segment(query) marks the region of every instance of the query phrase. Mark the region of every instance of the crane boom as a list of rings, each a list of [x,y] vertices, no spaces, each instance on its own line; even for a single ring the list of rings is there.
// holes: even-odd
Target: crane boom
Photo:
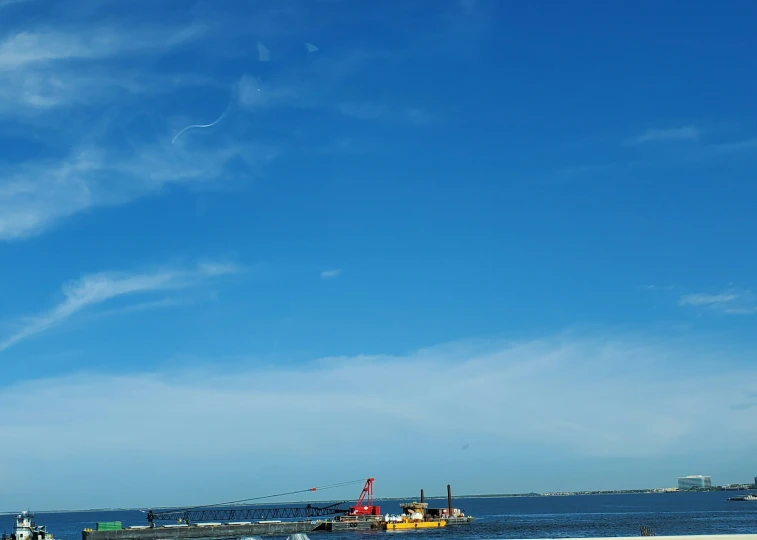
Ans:
[[[374,505],[373,486],[374,478],[368,478],[359,497],[355,506],[350,507],[348,514],[352,515],[375,516],[380,515],[380,507]]]
[[[194,523],[206,521],[220,521],[243,520],[258,521],[292,519],[307,519],[348,513],[348,509],[340,507],[341,502],[323,507],[317,507],[310,505],[303,507],[253,508],[212,508],[184,510],[170,510],[158,511],[148,510],[147,515],[148,522],[161,521],[174,521],[180,523]]]

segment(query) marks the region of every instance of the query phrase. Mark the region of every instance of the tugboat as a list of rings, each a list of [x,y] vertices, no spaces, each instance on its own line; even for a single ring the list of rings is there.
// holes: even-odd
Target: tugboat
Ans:
[[[34,514],[29,511],[24,511],[15,517],[15,522],[13,531],[9,537],[5,532],[2,536],[2,540],[54,540],[53,534],[47,531],[45,526],[37,526],[34,521]]]

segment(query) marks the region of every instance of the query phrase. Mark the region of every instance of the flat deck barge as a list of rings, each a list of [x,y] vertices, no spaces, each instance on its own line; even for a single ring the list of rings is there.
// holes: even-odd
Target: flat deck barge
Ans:
[[[172,525],[149,527],[129,527],[118,530],[97,530],[85,529],[82,533],[82,540],[138,540],[213,539],[239,538],[247,536],[260,536],[287,535],[297,533],[309,533],[320,531],[332,530],[330,521],[316,520],[313,521],[265,522],[230,524],[216,524]]]
[[[113,530],[101,530],[85,529],[82,533],[82,540],[153,540],[198,539],[211,540],[239,538],[250,536],[281,536],[299,533],[310,533],[328,531],[358,531],[378,528],[380,521],[362,519],[352,520],[328,519],[327,520],[275,521],[222,523],[201,523],[188,525],[136,526]]]

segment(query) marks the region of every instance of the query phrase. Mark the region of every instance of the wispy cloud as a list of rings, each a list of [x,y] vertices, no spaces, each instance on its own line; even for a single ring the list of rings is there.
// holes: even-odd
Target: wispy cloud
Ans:
[[[654,128],[647,129],[645,132],[636,137],[632,138],[629,142],[637,144],[656,142],[691,141],[695,141],[699,139],[701,132],[699,128],[692,126],[686,126],[682,127],[662,129]]]
[[[74,315],[86,309],[118,297],[147,294],[162,291],[185,288],[194,286],[204,279],[240,271],[238,266],[226,263],[205,263],[190,269],[169,269],[146,273],[129,274],[109,272],[87,275],[62,287],[64,300],[49,310],[23,320],[20,329],[0,342],[0,352],[6,349],[62,323]]]
[[[93,23],[72,27],[62,24],[56,29],[45,28],[13,33],[0,37],[0,114],[12,121],[6,123],[36,145],[33,161],[14,160],[12,155],[4,156],[0,174],[0,241],[24,239],[44,232],[64,218],[93,208],[124,204],[171,184],[216,181],[223,176],[227,164],[233,160],[253,165],[266,150],[252,142],[225,141],[185,151],[188,141],[171,147],[166,124],[152,119],[142,106],[137,113],[121,114],[129,106],[124,97],[136,93],[149,95],[172,91],[186,84],[208,83],[203,76],[159,71],[128,66],[136,58],[159,56],[162,52],[199,39],[206,31],[205,26],[193,24],[135,25],[129,28]],[[121,123],[136,115],[147,116],[147,124],[130,133]],[[82,121],[89,108],[110,102],[109,109],[87,116],[94,120]]]
[[[747,137],[726,142],[716,142],[715,129],[706,129],[690,125],[665,129],[651,128],[641,133],[619,141],[616,135],[610,137],[602,135],[580,139],[574,143],[563,145],[563,148],[589,148],[607,155],[613,155],[607,146],[608,139],[613,146],[621,145],[626,151],[649,147],[656,149],[652,154],[635,152],[615,155],[616,162],[605,165],[569,166],[557,169],[548,179],[554,181],[569,181],[575,178],[589,178],[593,176],[605,179],[612,170],[618,171],[617,177],[621,179],[628,178],[628,170],[638,170],[640,175],[660,166],[691,166],[704,161],[720,159],[739,153],[746,155],[754,154],[757,149],[757,138]],[[677,142],[686,144],[673,144]]]
[[[51,23],[35,19],[26,27],[0,31],[0,114],[3,134],[18,134],[23,151],[5,156],[0,166],[0,242],[30,238],[54,227],[67,218],[93,209],[125,204],[158,191],[168,185],[233,181],[228,172],[241,161],[253,168],[275,157],[296,136],[291,129],[274,144],[263,144],[250,129],[229,130],[228,138],[208,144],[210,133],[182,135],[175,148],[165,143],[184,126],[209,121],[228,103],[221,102],[217,112],[191,110],[199,102],[206,103],[209,91],[222,97],[234,85],[233,109],[220,127],[233,126],[234,117],[282,108],[305,108],[396,124],[423,125],[435,116],[417,105],[383,103],[374,96],[349,95],[347,81],[404,61],[397,48],[336,50],[323,45],[316,53],[311,43],[313,30],[306,8],[296,3],[260,9],[254,21],[259,47],[252,43],[248,51],[238,51],[238,37],[249,34],[248,21],[238,22],[238,10],[200,3],[194,9],[178,14],[173,9],[162,23],[133,14],[134,24],[101,17],[100,10],[87,10],[87,17]],[[188,73],[185,62],[162,62],[164,53],[184,53],[201,42],[204,56]],[[276,66],[263,80],[245,73],[253,56]],[[343,145],[345,138],[336,133],[326,151],[355,151],[356,144]],[[479,17],[483,3],[463,2],[454,10]],[[336,11],[319,18],[318,26],[327,26],[343,16]],[[214,52],[221,52],[229,62],[212,61]],[[199,85],[201,98],[195,100],[189,92]],[[388,14],[385,22],[391,25],[394,15]],[[286,43],[273,38],[286,34]],[[236,54],[240,65],[230,66]],[[276,122],[269,113],[263,121]],[[177,122],[177,114],[189,116]],[[164,92],[176,99],[165,100]],[[291,52],[291,65],[285,58]]]
[[[134,148],[129,151],[106,151],[89,148],[78,151],[59,161],[25,163],[5,168],[5,175],[0,174],[0,240],[18,240],[39,234],[63,219],[91,208],[123,204],[160,189],[167,184],[210,183],[222,178],[228,162],[238,159],[252,165],[270,160],[278,154],[275,149],[256,146],[252,144],[233,144],[217,147],[192,148],[190,152],[163,142]]]
[[[644,290],[651,291],[669,291],[673,289],[675,287],[672,285],[663,285],[650,284],[646,285],[641,285],[640,288]]]
[[[732,292],[730,293],[710,294],[698,293],[682,295],[680,299],[680,305],[686,305],[697,306],[719,304],[728,303],[740,298],[741,294]]]
[[[385,50],[352,50],[347,53],[336,53],[316,59],[306,65],[284,71],[264,80],[248,74],[243,75],[236,83],[236,94],[238,102],[243,108],[252,111],[281,108],[296,109],[317,109],[331,112],[335,111],[350,117],[366,121],[380,121],[398,124],[423,125],[429,123],[434,116],[421,106],[393,103],[363,97],[356,99],[345,92],[346,82],[360,76],[366,66],[381,64],[390,65],[396,61],[394,52]]]
[[[362,120],[374,120],[379,118],[385,114],[386,112],[385,106],[374,103],[345,103],[337,106],[337,109],[344,114]]]
[[[337,83],[344,75],[337,70],[330,74],[328,69],[322,74],[304,74],[300,77],[283,77],[277,80],[263,82],[259,78],[248,75],[243,76],[236,84],[236,94],[238,102],[244,109],[253,110],[284,108],[295,109],[318,109],[336,111],[346,116],[364,121],[378,121],[397,124],[418,125],[428,124],[432,117],[424,108],[403,106],[374,101],[340,101],[339,93],[335,90]]]
[[[210,78],[195,74],[150,73],[133,69],[121,69],[117,74],[105,68],[69,67],[61,70],[38,66],[17,70],[11,70],[0,73],[0,114],[17,119],[28,120],[45,113],[57,112],[63,109],[76,109],[101,104],[105,102],[119,102],[137,96],[148,96],[174,92],[191,85],[214,86],[213,82]]]
[[[79,106],[100,101],[107,96],[116,97],[118,91],[153,93],[156,88],[164,88],[170,81],[166,74],[129,69],[128,65],[119,65],[118,76],[114,75],[113,61],[123,57],[127,58],[142,55],[153,55],[198,39],[207,29],[201,25],[155,27],[149,25],[126,28],[91,25],[53,30],[24,31],[4,36],[0,42],[0,114],[14,117],[66,107]]]
[[[693,307],[705,308],[725,314],[742,315],[757,314],[757,297],[749,290],[730,289],[722,292],[713,294],[707,293],[692,293],[682,295],[679,299],[679,305]]]
[[[178,29],[154,28],[127,29],[121,28],[100,28],[96,26],[81,29],[73,28],[66,31],[22,32],[11,35],[0,42],[0,70],[17,70],[30,65],[47,63],[64,60],[83,60],[109,58],[123,54],[161,50],[199,37],[206,31],[203,26],[197,25]]]
[[[308,107],[312,98],[302,84],[281,80],[263,83],[259,78],[244,74],[237,83],[236,88],[237,98],[240,105],[251,110],[281,107]]]
[[[321,272],[321,278],[326,279],[332,279],[337,277],[342,273],[342,269],[331,269]]]
[[[16,4],[28,2],[33,0],[0,0],[0,9],[4,8],[4,7]]]
[[[243,369],[227,367],[216,358],[208,359],[208,369],[80,376],[30,381],[0,391],[0,430],[5,444],[0,445],[0,459],[11,470],[25,471],[30,482],[43,477],[52,485],[67,484],[61,478],[86,472],[95,475],[119,469],[108,505],[146,504],[144,500],[130,500],[125,479],[144,470],[145,461],[165,473],[150,502],[157,504],[186,504],[197,502],[175,490],[187,477],[180,472],[193,463],[234,463],[229,467],[215,467],[207,478],[197,479],[214,498],[228,494],[230,476],[254,474],[258,463],[284,467],[299,481],[315,460],[325,477],[343,477],[362,468],[368,459],[385,493],[427,480],[422,474],[406,486],[402,466],[407,455],[422,451],[432,473],[459,456],[461,445],[475,453],[460,471],[445,480],[456,484],[472,474],[484,479],[486,470],[502,460],[502,447],[521,449],[507,456],[512,468],[545,467],[538,457],[561,449],[562,455],[613,460],[627,467],[648,466],[639,460],[675,455],[680,460],[681,449],[696,447],[697,452],[711,452],[727,462],[730,449],[724,455],[721,440],[739,440],[743,448],[757,443],[757,414],[739,407],[757,379],[757,366],[742,361],[742,371],[669,370],[672,361],[687,365],[709,363],[699,344],[664,346],[638,338],[594,338],[547,337],[532,341],[447,344],[400,356],[360,356],[318,359],[301,365],[246,364]],[[388,437],[371,422],[353,422],[348,430],[323,429],[330,419],[347,414],[352,418],[378,418],[395,436]],[[544,468],[540,479],[519,479],[513,490],[547,489]],[[376,379],[377,373],[387,374],[392,384],[355,384]],[[56,441],[55,446],[31,444],[41,433]],[[63,463],[67,465],[39,471],[31,463]],[[77,504],[104,504],[99,493]],[[290,479],[277,474],[268,479],[274,485]],[[22,399],[33,391],[46,400]],[[238,429],[252,420],[255,430]],[[490,487],[484,481],[475,483],[480,490]],[[23,417],[24,429],[13,423]],[[360,462],[344,457],[359,454]],[[204,437],[195,437],[200,425]],[[701,432],[712,435],[702,441]]]
[[[720,143],[712,146],[712,150],[717,153],[726,153],[753,150],[757,150],[757,137],[725,143]]]

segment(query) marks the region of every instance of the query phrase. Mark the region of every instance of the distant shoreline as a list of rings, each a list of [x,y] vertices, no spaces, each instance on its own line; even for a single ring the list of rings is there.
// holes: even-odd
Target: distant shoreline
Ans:
[[[497,498],[525,498],[605,495],[640,494],[690,493],[743,491],[751,489],[757,489],[757,486],[746,486],[736,489],[726,489],[722,487],[715,487],[707,489],[697,489],[682,491],[672,488],[665,488],[630,490],[609,490],[562,492],[503,494],[454,495],[453,500]],[[144,511],[145,507],[136,508],[109,508],[62,510],[44,510],[34,511],[38,514],[67,513],[116,512]],[[303,504],[317,504],[332,503],[336,501],[332,500],[306,501],[281,501],[274,503],[264,503],[259,506],[266,506],[292,504],[298,505]],[[410,501],[419,500],[418,495],[408,497],[397,497],[377,498],[376,502]],[[441,500],[446,501],[446,495],[427,495],[425,500]],[[4,516],[17,514],[19,510],[0,512],[0,515]],[[173,508],[180,509],[184,506],[156,507],[153,508]],[[249,505],[228,505],[229,508]]]

